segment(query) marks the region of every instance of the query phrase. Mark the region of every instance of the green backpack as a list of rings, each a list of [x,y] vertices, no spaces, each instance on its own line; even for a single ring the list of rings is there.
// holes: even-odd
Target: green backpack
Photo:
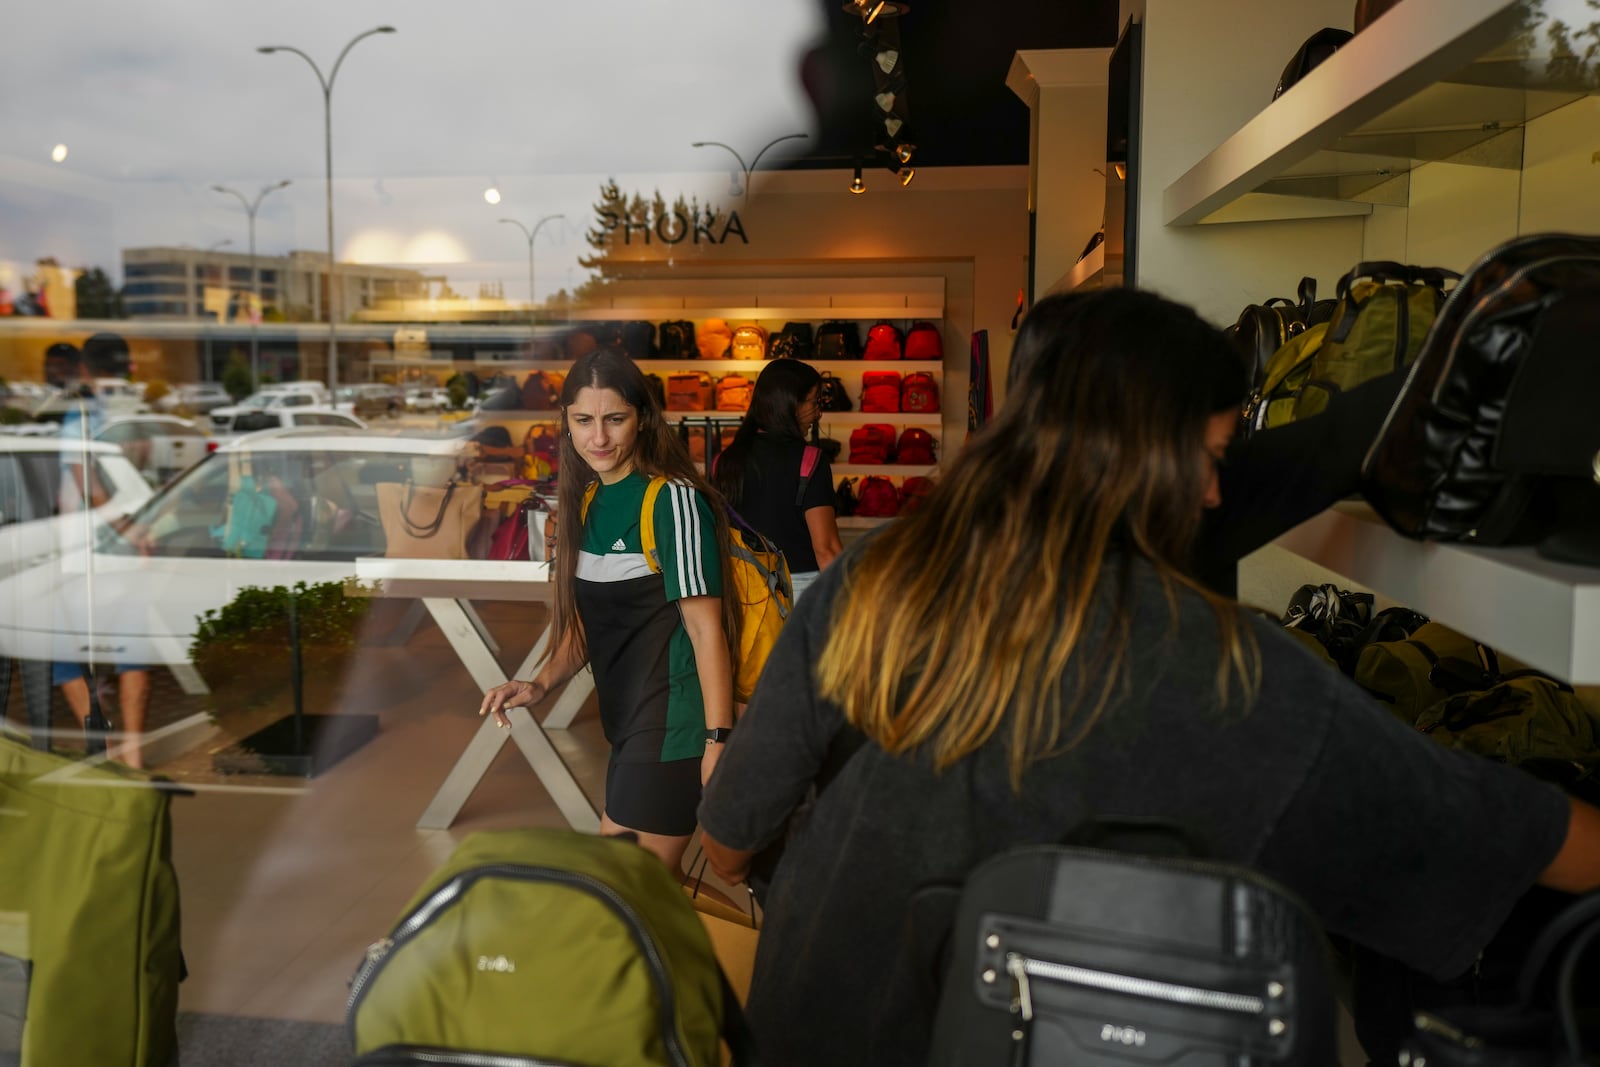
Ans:
[[[1404,640],[1374,642],[1361,648],[1353,674],[1353,679],[1408,725],[1415,725],[1425,711],[1456,693],[1455,679],[1461,676],[1462,670],[1437,672],[1436,668],[1448,661],[1483,670],[1483,657],[1491,655],[1474,640],[1438,623],[1428,622]]]
[[[1388,262],[1361,263],[1338,281],[1336,305],[1330,321],[1311,326],[1291,339],[1268,360],[1262,380],[1245,415],[1247,430],[1279,426],[1320,413],[1333,396],[1391,371],[1411,365],[1444,302],[1446,281],[1460,276],[1443,268],[1423,268]]]
[[[149,786],[140,774],[110,763],[90,764],[35,750],[11,738],[0,735],[0,1063],[30,1067],[101,1064],[123,1067],[166,1067],[174,1061],[180,973],[178,886],[170,855],[169,793]]]
[[[358,1064],[463,1062],[661,1065],[712,1067],[721,1063],[719,1038],[727,1028],[734,1051],[743,1018],[717,964],[706,930],[676,879],[656,856],[628,840],[535,829],[470,834],[406,906],[389,936],[373,945],[351,984],[347,1013]]]
[[[1529,673],[1497,684],[1486,690],[1458,694],[1433,706],[1417,720],[1417,728],[1442,743],[1500,761],[1561,784],[1592,803],[1600,786],[1600,723],[1571,689],[1554,680]]]

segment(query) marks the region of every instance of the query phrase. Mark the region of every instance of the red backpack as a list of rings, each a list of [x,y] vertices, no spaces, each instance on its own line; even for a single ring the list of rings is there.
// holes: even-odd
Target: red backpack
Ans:
[[[901,411],[902,376],[896,371],[875,371],[863,373],[863,387],[861,397],[861,412],[894,413]]]
[[[893,426],[886,424],[865,424],[853,430],[850,436],[849,464],[884,464],[890,462],[893,454],[895,438]]]
[[[936,413],[940,411],[939,391],[937,382],[932,374],[925,372],[916,372],[905,375],[901,391],[899,405],[901,411],[909,413]]]
[[[863,357],[868,360],[900,360],[903,354],[902,334],[898,327],[886,322],[879,322],[869,329]]]
[[[893,517],[900,512],[900,497],[893,484],[886,476],[870,476],[863,479],[860,485],[855,514],[864,517]]]
[[[904,340],[904,358],[910,360],[943,360],[942,337],[938,328],[932,322],[920,321],[912,325]]]
[[[902,513],[908,514],[920,508],[932,492],[935,484],[932,478],[917,476],[904,479],[900,491]]]
[[[928,431],[914,427],[907,427],[900,436],[896,450],[896,462],[903,464],[932,465],[935,461],[934,452],[934,439]]]

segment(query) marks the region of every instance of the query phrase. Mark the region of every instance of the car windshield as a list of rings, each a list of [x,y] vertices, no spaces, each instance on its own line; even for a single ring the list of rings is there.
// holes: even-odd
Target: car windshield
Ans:
[[[405,483],[411,469],[411,454],[392,452],[241,452],[213,454],[135,514],[128,537],[114,536],[103,547],[114,554],[217,558],[235,555],[247,558],[349,561],[362,556],[384,555],[386,544],[377,502],[377,484],[384,482]],[[246,547],[226,552],[223,543]]]

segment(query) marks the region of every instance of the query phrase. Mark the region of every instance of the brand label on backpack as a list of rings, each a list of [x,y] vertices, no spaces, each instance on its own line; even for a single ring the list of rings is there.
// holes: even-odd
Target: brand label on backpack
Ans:
[[[1108,1023],[1102,1027],[1100,1037],[1103,1042],[1134,1047],[1144,1047],[1147,1042],[1147,1036],[1145,1032],[1131,1027],[1123,1027]]]
[[[516,972],[516,967],[513,961],[502,955],[492,957],[479,955],[476,962],[476,969],[481,972],[488,972],[506,974],[512,974]]]

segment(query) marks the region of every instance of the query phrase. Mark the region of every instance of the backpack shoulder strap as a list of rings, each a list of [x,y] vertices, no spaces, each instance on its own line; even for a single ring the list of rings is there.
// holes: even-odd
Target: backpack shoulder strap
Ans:
[[[653,522],[653,518],[656,502],[662,489],[666,483],[666,478],[654,477],[650,481],[646,491],[641,509],[640,524],[641,545],[648,564],[653,572],[660,573],[662,569],[660,565]]]
[[[597,480],[588,485],[585,490],[580,511],[580,522],[586,522],[588,510],[597,492],[600,482]]]
[[[800,506],[820,459],[821,449],[817,446],[808,444],[803,447],[800,469],[800,482],[795,499],[795,506]]]

